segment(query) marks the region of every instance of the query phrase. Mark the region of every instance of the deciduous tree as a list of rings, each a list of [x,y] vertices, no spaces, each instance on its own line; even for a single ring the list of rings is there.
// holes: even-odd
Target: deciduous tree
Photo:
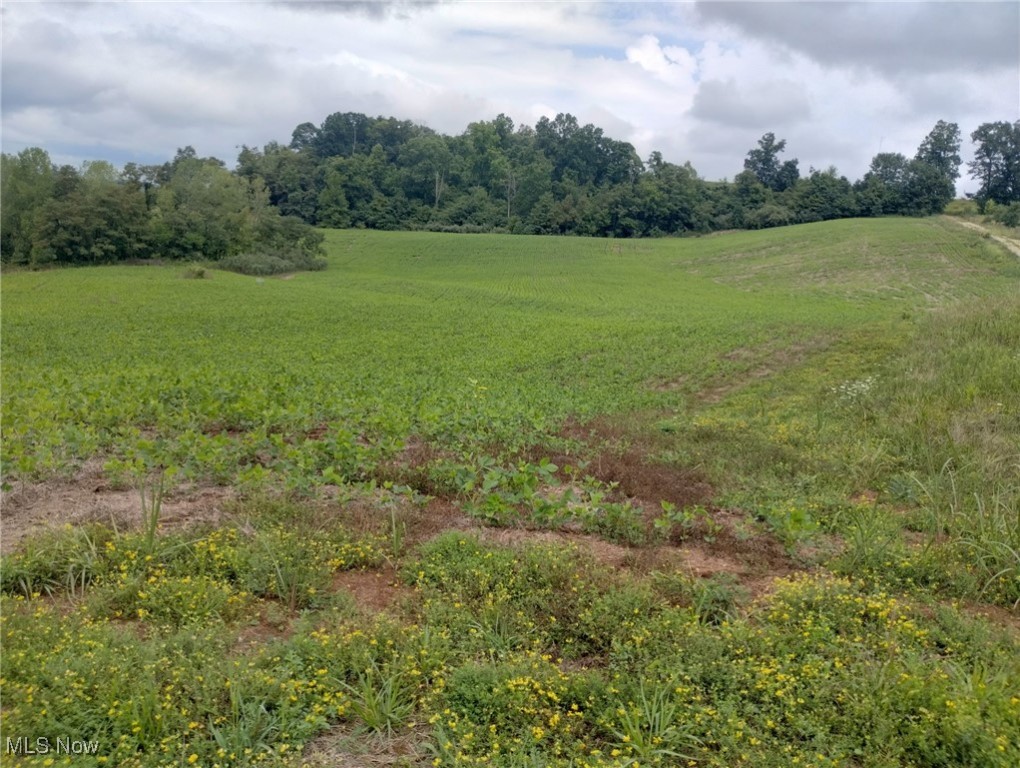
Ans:
[[[970,136],[975,145],[975,157],[968,165],[971,178],[980,182],[979,191],[973,196],[983,208],[987,201],[993,201],[999,204],[1007,204],[1020,201],[1020,120],[1013,123],[1002,121],[982,124]]]

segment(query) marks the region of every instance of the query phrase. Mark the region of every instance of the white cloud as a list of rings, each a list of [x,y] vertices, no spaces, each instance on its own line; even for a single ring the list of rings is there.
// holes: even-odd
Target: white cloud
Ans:
[[[966,21],[938,64],[909,40],[894,46],[885,30],[915,23],[920,41],[938,41],[957,16],[937,4],[916,3],[906,10],[889,3],[830,5],[820,10],[802,3],[711,6],[579,3],[392,3],[383,8],[288,7],[253,3],[150,2],[125,4],[14,4],[3,9],[3,151],[43,144],[55,154],[124,159],[169,159],[185,143],[232,162],[239,146],[289,140],[294,126],[340,111],[359,111],[421,121],[444,133],[460,134],[469,122],[506,113],[522,124],[565,111],[601,126],[610,137],[633,142],[642,158],[657,149],[674,162],[690,161],[708,179],[734,175],[759,136],[769,129],[788,141],[787,156],[800,158],[802,167],[835,165],[853,178],[862,174],[878,148],[910,154],[938,118],[958,122],[965,136],[984,121],[1020,118],[1020,72],[1001,63],[1010,56],[1011,12],[992,8],[991,21]]]
[[[662,47],[658,38],[649,34],[641,37],[637,42],[626,49],[627,60],[636,64],[646,71],[652,73],[665,83],[683,86],[689,85],[697,72],[698,65],[696,60],[687,49],[679,46],[670,46]]]

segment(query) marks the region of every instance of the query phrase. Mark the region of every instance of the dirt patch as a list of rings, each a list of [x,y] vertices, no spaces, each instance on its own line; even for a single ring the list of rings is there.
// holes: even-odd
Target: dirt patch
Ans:
[[[596,478],[606,483],[613,484],[629,498],[643,501],[656,508],[664,499],[680,508],[708,503],[714,492],[700,471],[670,466],[649,460],[644,452],[637,448],[631,448],[620,453],[604,452],[591,462],[588,468]]]
[[[449,530],[466,530],[477,527],[477,522],[470,518],[451,500],[439,498],[431,498],[426,505],[413,505],[405,509],[399,520],[405,524],[405,540],[409,545],[430,539],[442,532]]]
[[[733,537],[729,532],[725,532],[712,542],[687,542],[678,549],[684,566],[694,577],[709,578],[721,575],[730,575],[755,598],[768,591],[774,580],[791,574],[800,570],[777,542],[766,535],[742,541]]]
[[[399,582],[396,572],[391,567],[382,570],[368,571],[342,571],[334,576],[332,584],[334,591],[347,593],[353,596],[357,607],[377,613],[386,611],[399,604],[402,599],[411,595],[413,591]]]
[[[970,615],[979,616],[994,625],[1005,629],[1014,635],[1020,638],[1020,609],[1016,608],[1012,609],[994,605],[973,603],[965,603],[960,606],[961,610]]]
[[[556,530],[531,530],[520,528],[477,528],[477,534],[482,541],[500,546],[523,546],[536,544],[574,547],[591,556],[596,563],[616,570],[645,575],[658,571],[686,570],[697,578],[709,578],[722,574],[731,575],[755,597],[769,589],[774,579],[802,570],[776,538],[765,532],[748,533],[743,526],[744,516],[727,510],[718,510],[715,514],[717,523],[723,527],[711,536],[692,534],[681,540],[659,545],[629,547],[609,542],[595,535]]]
[[[849,500],[854,504],[860,506],[873,506],[877,504],[880,495],[878,491],[867,489],[850,496]]]
[[[294,629],[295,615],[273,603],[262,609],[256,621],[249,625],[239,629],[237,637],[233,645],[233,652],[243,655],[255,648],[260,647],[268,643],[287,639],[292,636]]]
[[[436,481],[432,474],[432,468],[437,461],[446,458],[450,458],[449,454],[415,435],[408,437],[403,448],[392,458],[380,462],[372,473],[372,477],[380,482],[391,482],[410,487],[423,494],[431,496],[449,496],[449,490]]]
[[[713,490],[703,473],[698,470],[670,465],[649,458],[659,451],[651,430],[643,429],[639,420],[633,424],[601,418],[587,423],[569,421],[559,430],[558,437],[575,448],[535,446],[527,451],[525,458],[536,463],[546,457],[560,468],[560,477],[566,481],[571,480],[564,471],[565,466],[577,467],[586,462],[583,474],[589,475],[604,483],[613,485],[618,499],[626,498],[645,508],[658,509],[661,501],[668,501],[679,507],[708,504],[713,496]]]
[[[59,528],[65,525],[79,526],[91,523],[104,523],[124,530],[141,526],[142,512],[140,493],[135,489],[112,489],[104,478],[99,462],[89,462],[73,479],[48,481],[44,483],[20,485],[0,495],[0,553],[9,554],[27,537],[45,530]],[[166,530],[202,523],[217,524],[224,516],[224,508],[235,495],[233,489],[217,486],[184,486],[167,493],[161,505],[160,528]]]
[[[584,424],[569,421],[558,434],[567,443],[579,447],[568,452],[545,452],[533,448],[529,458],[548,457],[560,467],[587,459],[586,473],[615,486],[614,498],[624,499],[645,510],[646,526],[651,534],[652,520],[661,514],[661,501],[668,501],[680,509],[701,506],[710,520],[695,521],[689,529],[674,528],[673,540],[661,546],[627,547],[607,542],[596,536],[570,532],[508,530],[484,535],[499,544],[538,541],[574,544],[590,552],[597,561],[611,567],[641,573],[680,567],[701,578],[730,573],[754,595],[766,590],[775,578],[789,575],[801,569],[778,539],[740,511],[712,506],[713,488],[699,471],[650,460],[660,449],[658,441],[666,439],[646,426],[658,417],[657,413],[627,421],[604,418]],[[751,353],[743,349],[734,353],[741,357]]]
[[[684,389],[690,380],[690,376],[686,375],[682,375],[675,378],[667,380],[660,380],[654,381],[649,385],[652,390],[659,392],[672,392]]]

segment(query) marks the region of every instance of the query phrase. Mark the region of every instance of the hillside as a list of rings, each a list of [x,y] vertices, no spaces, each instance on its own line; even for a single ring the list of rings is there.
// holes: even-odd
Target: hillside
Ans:
[[[116,266],[5,274],[2,286],[4,734],[91,734],[114,765],[624,765],[1007,766],[1020,761],[1016,607],[1020,599],[1020,261],[994,241],[945,219],[881,219],[828,222],[696,238],[629,240],[326,230],[327,270],[265,279],[172,266]]]

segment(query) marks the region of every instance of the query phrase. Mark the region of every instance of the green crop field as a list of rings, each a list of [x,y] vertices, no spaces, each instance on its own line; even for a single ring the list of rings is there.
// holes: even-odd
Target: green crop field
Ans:
[[[2,282],[3,740],[48,738],[51,750],[13,758],[13,765],[614,766],[1015,766],[1020,758],[1020,260],[982,233],[938,219],[849,220],[687,239],[629,240],[328,231],[326,271],[260,279],[175,264],[9,272]],[[65,735],[96,744],[70,755],[55,749]]]

